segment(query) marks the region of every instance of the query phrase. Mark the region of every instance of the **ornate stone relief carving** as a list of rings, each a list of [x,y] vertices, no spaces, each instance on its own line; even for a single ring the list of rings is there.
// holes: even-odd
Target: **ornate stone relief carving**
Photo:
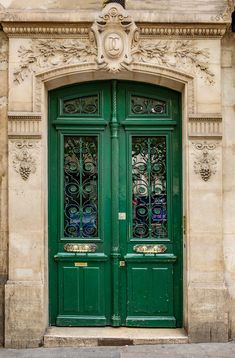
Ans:
[[[14,78],[15,82],[20,83],[31,73],[41,69],[54,67],[74,63],[94,61],[94,55],[96,55],[96,49],[94,49],[89,41],[71,40],[41,40],[33,40],[29,49],[21,46],[18,52],[20,60],[20,65],[18,69],[14,71]]]
[[[27,48],[21,46],[18,52],[20,63],[19,67],[14,72],[14,82],[21,83],[30,73],[34,73],[44,69],[49,69],[72,64],[97,63],[97,69],[109,71],[114,73],[121,70],[132,70],[133,62],[146,63],[179,70],[192,74],[197,74],[203,78],[212,85],[214,75],[209,68],[209,59],[210,55],[207,49],[200,49],[194,46],[193,41],[160,40],[158,41],[154,40],[139,39],[139,31],[134,22],[127,14],[127,12],[118,4],[111,3],[104,8],[99,19],[95,21],[91,28],[90,35],[90,39],[80,39],[66,40],[58,39],[54,40],[38,39],[31,41],[31,45]]]
[[[190,137],[201,137],[199,136],[208,137],[215,137],[219,138],[222,137],[222,116],[219,114],[210,115],[206,114],[192,114],[190,115],[189,116],[189,124],[188,133]]]
[[[176,68],[180,68],[190,73],[192,72],[197,73],[209,83],[212,84],[214,83],[214,74],[210,71],[209,66],[208,60],[210,56],[208,50],[204,49],[200,49],[194,46],[192,41],[169,41],[165,41],[151,42],[146,41],[142,41],[139,46],[134,55],[134,60],[144,62],[153,62],[159,65],[172,67]]]
[[[8,46],[7,39],[1,36],[0,41],[0,70],[6,70],[8,65]]]
[[[212,17],[213,22],[214,21],[231,21],[231,14],[235,6],[235,1],[233,0],[227,0],[227,5],[224,12],[217,15],[218,16]]]
[[[94,22],[91,28],[91,41],[94,42],[97,49],[97,58],[98,68],[105,69],[111,72],[116,72],[122,69],[128,69],[133,60],[131,55],[137,50],[139,39],[139,31],[132,18],[131,19],[121,5],[112,3],[104,8],[99,19]]]
[[[12,142],[14,143],[13,158],[13,166],[16,172],[20,174],[21,178],[25,181],[29,178],[30,174],[35,173],[36,171],[36,159],[31,151],[35,152],[35,148],[37,151],[37,147],[35,142],[26,140],[22,140],[20,141]]]
[[[208,181],[210,179],[211,175],[216,173],[216,169],[217,163],[216,156],[213,152],[216,148],[217,147],[217,143],[213,143],[204,141],[205,142],[197,142],[192,143],[195,150],[200,152],[199,153],[195,155],[194,166],[194,170],[196,174],[199,174],[204,181]]]

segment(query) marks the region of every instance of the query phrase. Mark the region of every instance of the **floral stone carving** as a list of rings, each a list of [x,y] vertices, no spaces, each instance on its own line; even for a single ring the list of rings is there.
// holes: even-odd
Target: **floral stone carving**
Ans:
[[[14,71],[14,78],[15,82],[20,83],[31,73],[35,73],[38,69],[51,68],[56,67],[62,65],[67,65],[73,63],[94,61],[94,55],[96,55],[96,49],[93,48],[88,40],[82,41],[76,39],[72,40],[44,40],[41,39],[32,41],[31,46],[28,48],[21,46],[18,52],[20,59],[20,65],[18,69]]]
[[[153,40],[140,39],[139,30],[133,20],[122,6],[116,3],[109,3],[102,11],[100,16],[93,24],[89,32],[89,38],[77,39],[34,39],[28,47],[20,46],[18,53],[20,65],[14,72],[14,79],[16,83],[21,83],[29,75],[44,69],[50,69],[71,64],[79,64],[90,63],[97,64],[97,69],[100,69],[115,73],[122,70],[132,70],[132,63],[146,63],[179,70],[202,77],[207,83],[214,84],[214,76],[209,67],[209,61],[210,55],[208,49],[202,49],[195,47],[193,41],[161,40],[151,39]]]
[[[139,31],[132,18],[128,16],[127,12],[123,8],[120,4],[109,3],[103,10],[98,20],[94,22],[91,28],[91,41],[94,42],[97,49],[97,61],[99,68],[107,70],[114,73],[119,71],[122,69],[128,69],[133,60],[132,54],[137,50],[139,39]]]
[[[142,41],[139,45],[137,49],[134,54],[134,60],[140,62],[144,62],[157,64],[163,66],[174,68],[182,69],[190,73],[197,73],[203,78],[210,84],[214,84],[214,74],[210,71],[209,66],[208,60],[210,56],[207,49],[200,49],[194,46],[192,41],[169,41],[165,41],[151,42]]]
[[[211,175],[216,173],[216,167],[217,165],[216,156],[211,152],[216,148],[217,144],[215,143],[210,143],[205,142],[201,143],[193,143],[194,149],[199,151],[201,152],[198,156],[197,154],[194,163],[194,170],[196,174],[199,174],[204,181],[208,181],[210,179]]]
[[[20,174],[21,178],[26,181],[29,177],[31,173],[35,173],[36,171],[36,161],[35,159],[30,152],[35,148],[35,144],[26,140],[21,141],[15,142],[15,147],[13,159],[13,167],[15,168],[16,172]]]

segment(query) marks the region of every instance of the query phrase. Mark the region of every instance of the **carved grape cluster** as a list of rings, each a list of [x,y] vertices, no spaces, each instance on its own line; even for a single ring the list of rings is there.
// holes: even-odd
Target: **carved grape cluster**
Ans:
[[[21,165],[19,169],[19,173],[21,176],[23,180],[27,180],[31,172],[31,170],[29,166],[27,166]]]
[[[30,174],[36,172],[36,161],[32,154],[31,153],[32,149],[36,149],[35,147],[35,143],[28,141],[25,140],[21,141],[15,142],[15,147],[13,161],[13,166],[17,173],[19,173],[22,179],[25,181],[29,178]]]

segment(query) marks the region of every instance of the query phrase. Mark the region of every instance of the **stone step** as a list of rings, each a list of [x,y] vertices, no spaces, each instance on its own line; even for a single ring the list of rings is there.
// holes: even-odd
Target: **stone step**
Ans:
[[[83,347],[106,346],[114,346],[137,345],[169,344],[180,343],[184,344],[188,342],[188,337],[183,329],[137,328],[131,328],[121,327],[117,328],[111,327],[79,327],[74,328],[70,327],[49,327],[44,336],[44,347],[48,348],[59,347]]]

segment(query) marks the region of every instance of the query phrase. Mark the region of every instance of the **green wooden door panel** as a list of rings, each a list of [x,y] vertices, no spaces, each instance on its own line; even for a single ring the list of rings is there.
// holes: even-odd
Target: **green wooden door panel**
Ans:
[[[63,295],[61,299],[62,301],[63,306],[61,307],[61,311],[65,313],[72,313],[77,314],[80,310],[80,297],[79,276],[79,269],[75,267],[63,267],[62,270],[62,275],[61,279],[59,276],[59,281],[61,282],[62,290],[59,291]]]
[[[173,316],[173,269],[172,265],[151,263],[145,262],[145,264],[142,263],[138,264],[129,264],[127,276],[128,276],[128,285],[127,289],[128,291],[127,310],[128,314],[127,318],[130,322],[130,317],[134,317],[143,316],[147,319],[152,316],[156,319],[159,315],[162,319],[163,315],[167,317]]]
[[[96,262],[76,262],[64,263],[59,264],[59,312],[57,319],[57,325],[62,326],[68,325],[68,321],[71,320],[70,325],[87,325],[86,322],[89,322],[90,325],[106,325],[109,321],[109,314],[105,307],[105,297],[104,264],[100,262],[99,266]],[[77,267],[73,265],[81,265],[81,267]],[[88,265],[83,267],[82,264]]]
[[[49,209],[50,323],[62,326],[101,326],[105,325],[147,327],[182,327],[182,224],[181,111],[180,94],[168,89],[142,83],[115,80],[80,84],[51,91],[49,95]],[[79,244],[94,248],[89,252],[69,252],[71,246],[78,251]],[[160,252],[148,252],[152,248]]]

